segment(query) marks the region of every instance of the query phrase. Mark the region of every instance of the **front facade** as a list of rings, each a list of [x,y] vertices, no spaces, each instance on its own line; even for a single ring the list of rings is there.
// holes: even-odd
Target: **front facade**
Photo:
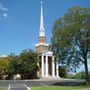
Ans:
[[[35,47],[36,49],[37,54],[38,52],[39,63],[38,61],[39,70],[37,74],[37,76],[41,78],[48,77],[59,77],[58,67],[58,63],[56,62],[55,62],[53,54],[53,52],[49,51],[49,44],[46,43],[46,39],[44,26],[43,17],[43,8],[42,4],[43,4],[41,1],[41,13],[40,24],[39,37],[39,41],[36,45]]]

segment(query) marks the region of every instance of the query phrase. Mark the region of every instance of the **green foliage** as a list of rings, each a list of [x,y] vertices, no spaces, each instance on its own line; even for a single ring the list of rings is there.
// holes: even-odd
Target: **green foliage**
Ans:
[[[85,79],[85,72],[83,71],[81,72],[80,72],[72,76],[71,78],[76,79]],[[90,76],[90,71],[89,73],[89,78]]]
[[[52,51],[53,51],[56,58],[61,63],[59,64],[65,65],[71,69],[69,70],[76,71],[76,68],[80,68],[78,67],[82,64],[84,64],[85,68],[86,81],[89,82],[88,80],[89,80],[88,72],[87,59],[90,52],[90,8],[74,7],[72,8],[70,8],[67,13],[66,13],[62,19],[61,18],[56,21],[53,27],[52,33],[53,35],[51,41],[52,42],[51,47]]]
[[[9,79],[11,79],[9,78],[13,79],[13,75],[20,74],[23,80],[24,79],[28,79],[29,77],[29,79],[34,77],[35,79],[34,75],[35,77],[37,70],[38,67],[37,66],[38,58],[37,60],[37,55],[34,51],[30,49],[25,49],[27,50],[23,50],[20,54],[21,55],[17,55],[17,56],[14,54],[13,53],[9,55],[9,56],[5,58],[5,57],[0,58],[0,75],[2,80],[3,75],[8,75]]]
[[[10,58],[6,57],[0,57],[0,79],[3,79],[3,75],[7,75],[9,71],[10,60],[12,60]]]
[[[37,61],[38,63],[37,54],[36,53],[29,49],[28,50],[24,50],[20,55],[20,59],[22,63],[21,62],[22,67],[22,71],[24,71],[20,73],[24,74],[25,77],[26,75],[25,79],[26,77],[31,78],[28,76],[30,76],[34,73],[36,73],[37,69]]]
[[[62,78],[66,78],[67,76],[67,68],[63,66],[59,66],[59,76]]]
[[[85,73],[83,72],[81,72],[76,74],[71,78],[76,79],[85,79]]]

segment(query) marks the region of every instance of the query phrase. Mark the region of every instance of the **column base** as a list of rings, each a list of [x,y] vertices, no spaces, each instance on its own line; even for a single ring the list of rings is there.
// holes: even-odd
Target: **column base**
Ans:
[[[52,75],[52,77],[57,77],[54,75]]]
[[[45,77],[48,77],[48,75],[45,75]]]
[[[60,76],[55,76],[58,77]]]

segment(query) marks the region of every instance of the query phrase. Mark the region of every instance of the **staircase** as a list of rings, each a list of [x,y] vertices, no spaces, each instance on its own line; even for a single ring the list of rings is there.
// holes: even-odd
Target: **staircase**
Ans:
[[[44,77],[40,79],[45,80],[47,81],[48,80],[61,80],[63,78],[57,77],[53,77],[49,75],[48,77]]]

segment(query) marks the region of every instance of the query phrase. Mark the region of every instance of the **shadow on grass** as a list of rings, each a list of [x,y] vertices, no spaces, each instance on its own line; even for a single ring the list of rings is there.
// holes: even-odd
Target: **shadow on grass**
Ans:
[[[54,86],[76,86],[85,85],[85,82],[57,82],[52,84]]]

